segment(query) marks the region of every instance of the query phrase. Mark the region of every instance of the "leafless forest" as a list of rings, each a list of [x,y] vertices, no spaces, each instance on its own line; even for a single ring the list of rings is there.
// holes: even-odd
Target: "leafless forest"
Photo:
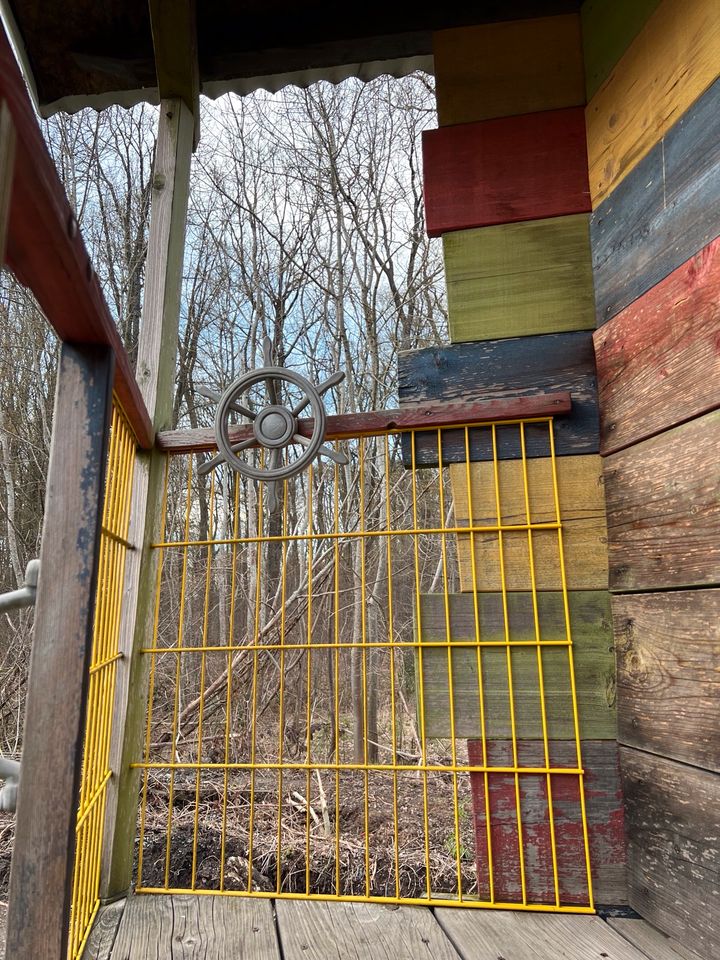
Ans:
[[[431,79],[417,75],[401,80],[354,81],[203,103],[202,138],[193,164],[174,413],[175,425],[211,426],[214,407],[197,392],[200,386],[221,387],[262,361],[262,337],[271,337],[277,360],[318,382],[341,368],[347,379],[325,399],[332,412],[366,411],[396,405],[396,353],[445,339],[441,248],[425,236],[422,218],[421,130],[436,124]],[[310,632],[331,644],[334,628],[350,643],[395,629],[400,637],[412,634],[411,595],[416,559],[423,589],[431,589],[443,574],[441,540],[429,538],[418,559],[405,543],[388,550],[380,537],[361,552],[358,540],[337,557],[331,540],[282,549],[269,543],[238,555],[229,546],[166,550],[158,646],[170,645],[182,634],[187,646],[277,641],[279,608],[286,609],[288,638]],[[388,649],[369,660],[370,688],[362,679],[360,650],[350,651],[338,668],[329,652],[298,656],[284,718],[270,705],[279,673],[271,651],[259,668],[249,656],[228,684],[229,654],[209,655],[203,681],[206,716],[199,709],[199,672],[180,657],[160,657],[150,733],[154,759],[232,760],[251,749],[297,756],[314,763],[379,757],[392,740],[395,751],[412,758],[419,748],[413,725],[413,662],[397,657],[396,704],[391,718]],[[145,107],[56,117],[45,125],[47,139],[79,218],[96,269],[131,356],[136,352],[142,306],[156,110]],[[187,463],[179,459],[171,468],[167,539],[221,540],[239,534],[281,536],[313,524],[316,531],[387,525],[410,527],[413,521],[408,482],[395,440],[367,442],[362,464],[357,444],[344,471],[326,465],[290,487],[274,511],[259,511],[257,485],[242,482],[242,490],[228,477],[190,479],[191,510],[186,511]],[[51,432],[56,343],[27,294],[8,276],[3,276],[0,305],[0,591],[21,582],[26,562],[38,554],[46,466]],[[32,620],[27,613],[3,617],[0,627],[0,751],[17,756],[21,752],[23,705]],[[303,834],[311,801],[333,809],[333,782],[305,784],[305,773],[289,793],[298,793]],[[432,527],[441,522],[437,470],[422,473],[421,521]],[[249,706],[254,697],[265,714],[268,741],[252,746]],[[155,778],[149,809],[167,816],[162,770]],[[5,883],[11,822],[0,825],[0,883]],[[404,573],[393,610],[388,562]],[[452,836],[452,811],[439,827],[443,836]],[[361,519],[356,494],[362,485],[366,515]],[[447,483],[444,521],[451,520],[451,496]],[[246,796],[247,784],[237,782],[236,797]],[[440,776],[451,805],[449,778]],[[451,864],[461,856],[449,843]],[[204,815],[213,807],[203,791]],[[345,692],[337,696],[338,669]],[[321,838],[328,824],[312,826]]]

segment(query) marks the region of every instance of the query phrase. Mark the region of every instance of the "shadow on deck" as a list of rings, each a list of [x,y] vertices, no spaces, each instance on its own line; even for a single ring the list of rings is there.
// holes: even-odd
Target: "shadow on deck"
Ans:
[[[84,960],[346,960],[582,960],[692,960],[696,957],[641,920],[604,920],[594,916],[479,910],[459,908],[391,907],[376,904],[206,896],[139,895],[102,908],[84,953]]]

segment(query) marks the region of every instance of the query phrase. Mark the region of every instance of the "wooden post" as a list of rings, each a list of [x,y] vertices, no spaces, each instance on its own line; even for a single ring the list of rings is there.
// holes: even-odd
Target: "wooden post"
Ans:
[[[147,698],[148,680],[148,659],[137,654],[137,649],[145,645],[152,625],[157,556],[150,548],[159,530],[165,455],[158,451],[138,456],[135,468],[129,540],[140,548],[128,554],[120,644],[123,659],[119,662],[110,757],[113,775],[108,786],[100,895],[105,900],[125,894],[131,885],[136,828],[139,774],[129,766],[139,756]],[[185,231],[194,127],[194,118],[183,100],[175,99],[161,102],[154,180],[145,292],[137,371],[138,381],[155,430],[169,427],[172,414]]]
[[[91,650],[114,367],[112,350],[104,346],[63,346],[59,365],[42,538],[41,563],[26,706],[22,769],[10,885],[6,955],[17,960],[62,960],[66,957],[79,785],[84,735],[89,662]]]
[[[7,104],[3,101],[0,105],[0,268],[2,268],[5,256],[5,243],[9,213],[14,169],[15,147],[15,130],[11,115]]]

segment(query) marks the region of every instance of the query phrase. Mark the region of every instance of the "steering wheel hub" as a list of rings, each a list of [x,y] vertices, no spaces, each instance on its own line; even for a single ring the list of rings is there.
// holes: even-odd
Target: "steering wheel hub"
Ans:
[[[278,405],[268,405],[258,412],[253,423],[253,432],[259,444],[264,447],[272,449],[277,449],[287,446],[293,437],[297,429],[296,418],[285,407]]]

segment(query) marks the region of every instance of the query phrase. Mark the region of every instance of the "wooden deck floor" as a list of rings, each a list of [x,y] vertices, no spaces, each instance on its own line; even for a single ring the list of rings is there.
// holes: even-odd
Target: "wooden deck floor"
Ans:
[[[665,960],[698,960],[641,920],[605,920],[589,916],[474,910],[453,908],[393,907],[371,904],[248,899],[213,896],[157,896],[143,895],[103,908],[88,943],[83,960]]]

